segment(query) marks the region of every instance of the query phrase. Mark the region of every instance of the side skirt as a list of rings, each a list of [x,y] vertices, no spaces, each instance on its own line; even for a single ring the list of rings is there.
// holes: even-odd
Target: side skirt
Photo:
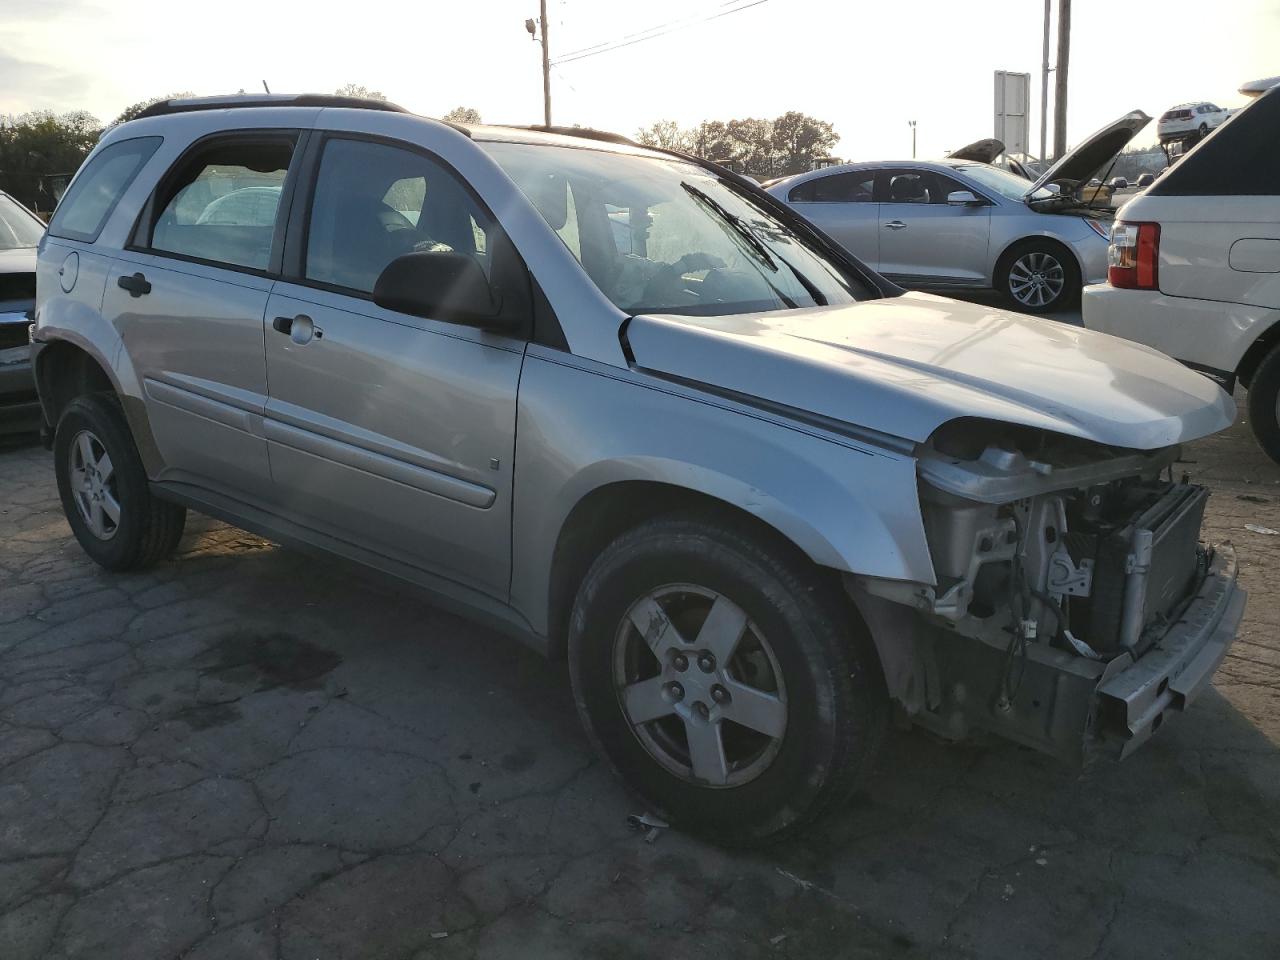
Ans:
[[[515,638],[545,657],[551,657],[551,646],[548,638],[536,633],[530,624],[512,607],[487,595],[426,571],[343,540],[284,519],[221,494],[190,484],[172,481],[152,481],[149,486],[154,495],[277,542],[287,547],[338,560],[358,574],[374,573],[410,587],[438,607]]]

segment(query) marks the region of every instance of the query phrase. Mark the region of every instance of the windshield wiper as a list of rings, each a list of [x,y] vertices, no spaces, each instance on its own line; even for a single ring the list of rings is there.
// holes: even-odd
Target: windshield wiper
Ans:
[[[687,182],[682,181],[681,186],[693,198],[709,209],[743,239],[767,266],[771,270],[777,273],[778,267],[767,248],[741,219],[724,208],[720,203],[700,189]]]

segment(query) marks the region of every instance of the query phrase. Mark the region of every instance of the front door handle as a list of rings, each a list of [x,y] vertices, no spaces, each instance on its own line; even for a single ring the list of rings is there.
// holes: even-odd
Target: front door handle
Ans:
[[[884,223],[884,228],[892,230],[898,230],[906,228],[908,226],[905,222],[898,220],[895,220]]]
[[[307,343],[314,338],[318,339],[323,337],[323,331],[315,326],[311,318],[303,313],[293,317],[279,316],[275,317],[272,323],[273,329],[280,333],[289,335],[293,342],[300,345]]]
[[[151,292],[152,287],[143,274],[139,272],[129,276],[120,276],[117,282],[119,287],[129,292],[132,298],[137,298]]]

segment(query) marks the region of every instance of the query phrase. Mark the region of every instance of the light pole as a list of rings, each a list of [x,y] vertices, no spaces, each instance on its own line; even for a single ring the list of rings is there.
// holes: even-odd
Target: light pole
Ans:
[[[908,124],[912,132],[912,160],[916,159],[916,136],[917,121],[911,119]]]
[[[1048,80],[1050,69],[1049,63],[1051,0],[1044,0],[1044,16],[1042,62],[1041,107],[1040,140],[1039,158],[1042,172],[1046,167],[1047,115]]]
[[[544,123],[547,127],[551,127],[551,100],[547,5],[545,0],[540,0],[540,18],[536,23],[541,27],[542,67],[544,98]],[[531,38],[538,39],[536,26],[534,19],[527,19],[524,24]]]

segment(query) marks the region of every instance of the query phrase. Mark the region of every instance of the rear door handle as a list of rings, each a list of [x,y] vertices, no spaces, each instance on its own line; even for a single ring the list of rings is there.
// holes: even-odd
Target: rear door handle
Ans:
[[[310,341],[313,337],[318,339],[323,337],[323,331],[315,326],[311,318],[303,313],[293,317],[279,316],[275,317],[272,322],[273,329],[280,333],[288,335],[296,344],[304,344]]]
[[[904,222],[899,220],[895,220],[884,223],[884,228],[892,230],[898,230],[906,228],[907,224]]]
[[[137,298],[150,293],[153,288],[142,273],[138,272],[130,276],[120,276],[117,282],[119,287],[129,292],[132,297]]]

